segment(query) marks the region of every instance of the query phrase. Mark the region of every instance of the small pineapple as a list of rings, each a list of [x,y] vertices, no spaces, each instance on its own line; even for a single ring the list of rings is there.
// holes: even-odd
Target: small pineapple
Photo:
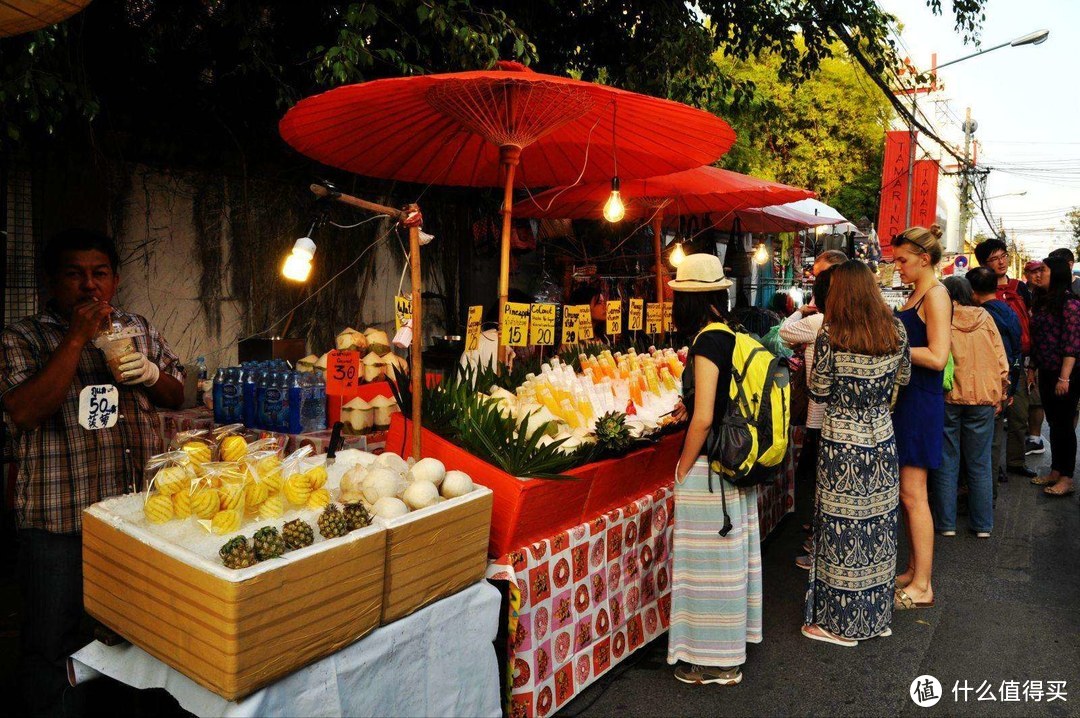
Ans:
[[[295,519],[284,524],[282,532],[283,537],[286,547],[290,550],[296,549],[308,546],[313,543],[314,535],[312,527],[307,523],[300,519]]]
[[[249,567],[257,563],[256,556],[248,542],[244,536],[236,536],[223,545],[219,552],[219,554],[225,566],[232,569],[239,569]]]
[[[597,419],[595,425],[595,432],[597,440],[597,447],[606,453],[615,454],[620,454],[626,451],[631,445],[633,440],[626,424],[626,414],[619,412],[608,412]]]
[[[280,557],[286,550],[286,544],[276,528],[272,526],[266,526],[257,530],[253,537],[254,550],[256,558],[260,561],[266,560],[272,558]]]
[[[320,534],[327,539],[343,536],[349,532],[346,519],[344,515],[338,508],[336,504],[331,504],[322,512],[317,521]]]
[[[346,503],[343,512],[349,532],[350,531],[368,526],[371,522],[371,518],[369,513],[363,504],[359,502],[353,503]]]

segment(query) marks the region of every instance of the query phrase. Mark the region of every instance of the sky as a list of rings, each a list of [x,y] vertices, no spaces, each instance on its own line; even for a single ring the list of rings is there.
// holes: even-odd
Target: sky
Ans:
[[[949,102],[927,103],[926,113],[943,138],[962,144],[960,121],[969,106],[977,123],[978,165],[991,168],[986,195],[992,220],[1002,220],[1006,233],[1021,242],[1029,255],[1039,258],[1055,247],[1077,245],[1061,224],[1068,209],[1080,205],[1080,95],[1075,86],[1080,64],[1080,0],[989,0],[980,38],[984,49],[1041,29],[1050,29],[1049,38],[1041,45],[1002,48],[945,68],[938,74],[945,87],[938,97]],[[979,49],[963,43],[962,36],[954,31],[950,0],[942,0],[943,14],[936,17],[922,0],[879,0],[879,4],[902,22],[901,37],[913,63],[922,71],[930,68],[931,54],[936,52],[939,65],[975,52]],[[976,211],[975,231],[986,231],[987,221]]]

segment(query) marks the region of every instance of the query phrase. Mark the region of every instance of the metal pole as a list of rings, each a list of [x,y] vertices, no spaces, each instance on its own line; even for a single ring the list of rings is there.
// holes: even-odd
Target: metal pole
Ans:
[[[960,220],[960,245],[959,250],[963,252],[968,240],[970,217],[970,156],[971,141],[973,130],[970,106],[965,110],[964,133],[964,165],[961,169],[961,197]]]

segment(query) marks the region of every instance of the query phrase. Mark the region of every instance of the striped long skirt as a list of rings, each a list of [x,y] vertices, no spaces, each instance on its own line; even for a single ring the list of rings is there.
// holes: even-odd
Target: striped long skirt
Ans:
[[[762,639],[762,576],[756,487],[738,489],[726,484],[727,508],[733,527],[725,538],[717,534],[723,525],[720,485],[721,478],[713,474],[713,493],[709,491],[706,459],[699,457],[682,484],[676,483],[673,549],[672,600],[668,656],[668,664],[683,661],[701,666],[729,667],[746,663],[746,643],[760,643]]]

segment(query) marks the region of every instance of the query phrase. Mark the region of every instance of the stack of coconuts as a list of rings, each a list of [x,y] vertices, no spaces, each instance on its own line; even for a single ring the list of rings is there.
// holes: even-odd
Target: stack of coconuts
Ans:
[[[443,463],[435,458],[424,458],[411,465],[397,454],[387,452],[380,455],[372,462],[365,465],[359,464],[348,470],[341,478],[339,500],[343,503],[362,502],[371,514],[387,519],[397,518],[410,512],[470,493],[475,488],[471,477],[464,472],[455,470],[447,471]]]
[[[400,373],[407,372],[408,366],[405,359],[392,353],[389,339],[385,331],[369,328],[362,332],[352,328],[348,328],[337,335],[335,342],[337,351],[355,351],[361,355],[361,377],[364,382],[380,381],[386,378],[394,379]],[[297,361],[297,371],[313,371],[326,374],[329,351],[320,357],[313,354]]]

